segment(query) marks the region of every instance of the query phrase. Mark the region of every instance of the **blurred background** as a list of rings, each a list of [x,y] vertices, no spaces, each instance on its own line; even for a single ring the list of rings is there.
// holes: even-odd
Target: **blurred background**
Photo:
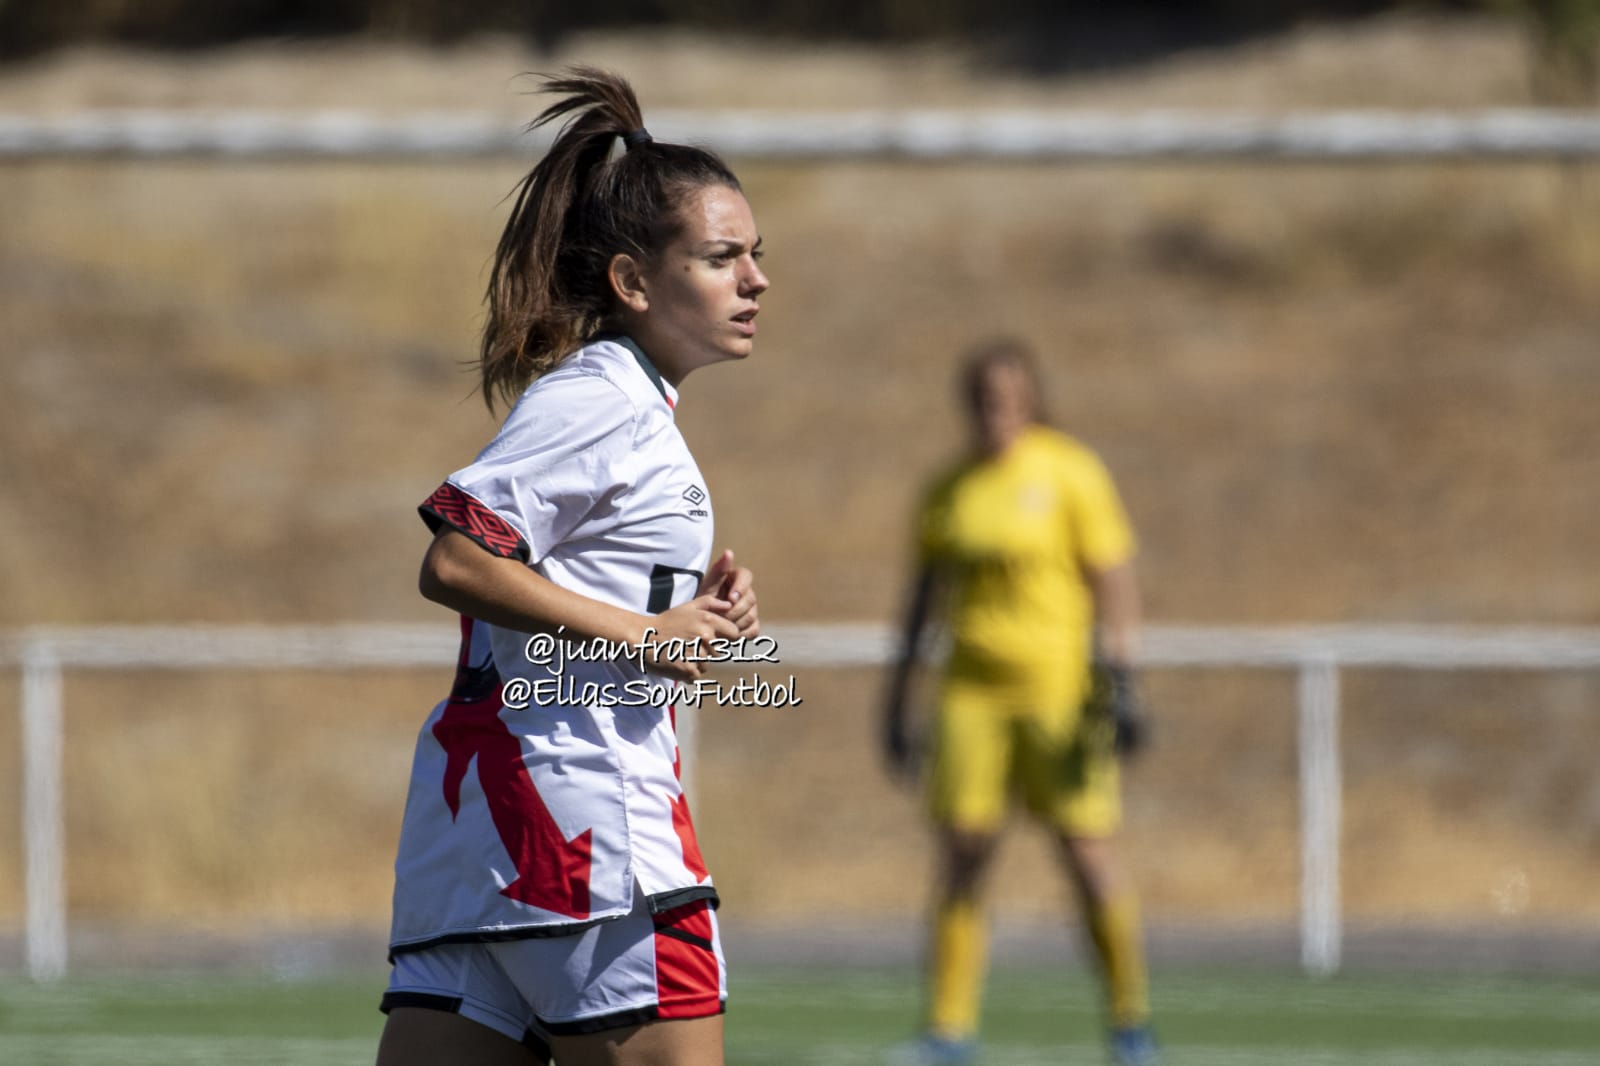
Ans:
[[[718,539],[756,571],[769,624],[891,622],[901,609],[912,509],[922,482],[963,447],[953,371],[970,343],[1004,332],[1032,339],[1045,355],[1051,416],[1108,460],[1140,533],[1148,619],[1166,625],[1377,623],[1600,626],[1600,174],[1585,160],[1048,162],[734,159],[765,237],[771,279],[755,358],[694,376],[677,415],[717,503]],[[426,532],[413,507],[494,434],[471,372],[489,259],[525,157],[330,160],[8,156],[0,169],[0,625],[402,623],[455,626],[414,592]],[[522,122],[539,107],[521,73],[591,62],[631,78],[646,110],[1084,109],[1105,112],[1595,108],[1600,3],[1185,2],[1115,5],[1034,2],[530,3],[0,0],[0,114],[47,117],[101,109],[460,112]],[[451,676],[446,666],[347,670],[67,671],[64,692],[66,890],[74,967],[363,965],[381,975],[393,853],[414,733]],[[1342,900],[1347,964],[1600,972],[1600,679],[1593,670],[1342,670]],[[876,749],[880,670],[796,667],[800,709],[701,711],[694,806],[737,961],[780,956],[828,931],[872,930],[874,952],[915,953],[931,855],[916,801],[886,781]],[[1293,964],[1300,885],[1295,674],[1287,669],[1150,669],[1156,743],[1127,777],[1127,842],[1158,961],[1251,951]],[[995,880],[1001,928],[1070,938],[1045,840],[1018,825]],[[23,969],[22,788],[0,790],[0,971]],[[0,780],[20,782],[19,669],[0,667]]]

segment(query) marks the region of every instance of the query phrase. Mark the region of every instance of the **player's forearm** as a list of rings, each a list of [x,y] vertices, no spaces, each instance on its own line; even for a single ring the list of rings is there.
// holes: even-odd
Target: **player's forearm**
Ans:
[[[910,682],[919,656],[923,633],[934,597],[935,577],[931,568],[918,572],[902,626],[899,654],[893,669],[885,708],[891,724],[903,718]]]
[[[892,671],[885,701],[883,705],[885,727],[892,729],[896,728],[904,721],[911,678],[915,663],[915,638],[911,637],[897,659]]]
[[[636,644],[642,641],[649,618],[562,588],[535,572],[520,561],[491,555],[460,533],[449,529],[438,534],[425,556],[419,578],[419,590],[425,598],[473,618],[519,632],[553,632],[562,627],[579,638],[597,637],[614,642]]]
[[[1093,573],[1090,578],[1095,604],[1098,650],[1100,655],[1108,661],[1131,666],[1137,661],[1140,649],[1141,614],[1138,581],[1133,563],[1129,561],[1118,566]]]
[[[914,663],[914,653],[909,656],[903,653],[893,669],[884,708],[885,725],[895,727],[904,720],[912,670]]]

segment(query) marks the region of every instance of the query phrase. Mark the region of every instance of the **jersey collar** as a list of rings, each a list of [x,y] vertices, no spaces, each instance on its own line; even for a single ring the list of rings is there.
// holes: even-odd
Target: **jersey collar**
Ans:
[[[614,343],[629,351],[671,410],[675,410],[678,397],[677,390],[663,379],[653,363],[638,344],[630,337],[621,333],[608,332],[597,335],[594,340]]]

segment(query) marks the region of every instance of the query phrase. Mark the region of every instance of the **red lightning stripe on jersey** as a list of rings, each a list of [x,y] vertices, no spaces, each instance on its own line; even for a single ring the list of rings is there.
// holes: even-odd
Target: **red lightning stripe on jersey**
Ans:
[[[592,827],[567,840],[532,782],[524,763],[521,741],[509,731],[499,717],[502,686],[496,676],[491,691],[474,697],[460,684],[432,732],[446,752],[447,762],[442,785],[445,799],[453,818],[459,814],[461,785],[474,757],[477,761],[479,779],[493,823],[519,877],[500,892],[511,899],[578,919],[586,919],[590,911],[590,878],[592,859]],[[472,620],[463,618],[464,642],[470,638]],[[464,654],[461,669],[470,669]]]
[[[709,873],[700,850],[690,816],[686,796],[680,791],[679,795],[670,801],[673,828],[682,848],[685,866],[699,880],[704,881]],[[673,769],[675,777],[681,781],[681,750],[675,747]],[[669,705],[669,713],[675,732],[676,728],[676,705]]]

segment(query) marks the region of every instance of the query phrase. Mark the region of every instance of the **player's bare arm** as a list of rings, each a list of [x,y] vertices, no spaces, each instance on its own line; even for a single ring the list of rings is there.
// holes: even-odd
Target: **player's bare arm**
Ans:
[[[425,598],[472,618],[524,633],[550,633],[562,628],[578,638],[597,638],[643,647],[647,658],[662,675],[689,682],[705,675],[705,665],[694,661],[665,659],[650,652],[653,645],[738,638],[740,627],[725,616],[733,605],[715,594],[706,594],[654,616],[628,611],[558,586],[518,560],[492,555],[455,529],[440,529],[426,552],[419,577],[419,590]]]
[[[884,705],[883,730],[884,753],[892,771],[909,777],[916,770],[916,753],[912,744],[908,712],[911,683],[917,665],[924,632],[935,611],[939,595],[938,571],[933,566],[924,566],[917,572],[902,624],[900,648]]]
[[[1118,565],[1106,568],[1085,567],[1085,577],[1093,596],[1099,655],[1107,661],[1127,666],[1136,665],[1139,651],[1140,607],[1139,587],[1134,561],[1128,560]]]
[[[1131,758],[1147,745],[1149,732],[1147,720],[1137,698],[1134,673],[1138,653],[1140,616],[1138,584],[1133,562],[1129,560],[1115,567],[1100,569],[1086,568],[1085,575],[1095,603],[1097,631],[1096,637],[1103,684],[1107,686],[1110,708],[1115,725],[1115,745],[1118,753]]]

